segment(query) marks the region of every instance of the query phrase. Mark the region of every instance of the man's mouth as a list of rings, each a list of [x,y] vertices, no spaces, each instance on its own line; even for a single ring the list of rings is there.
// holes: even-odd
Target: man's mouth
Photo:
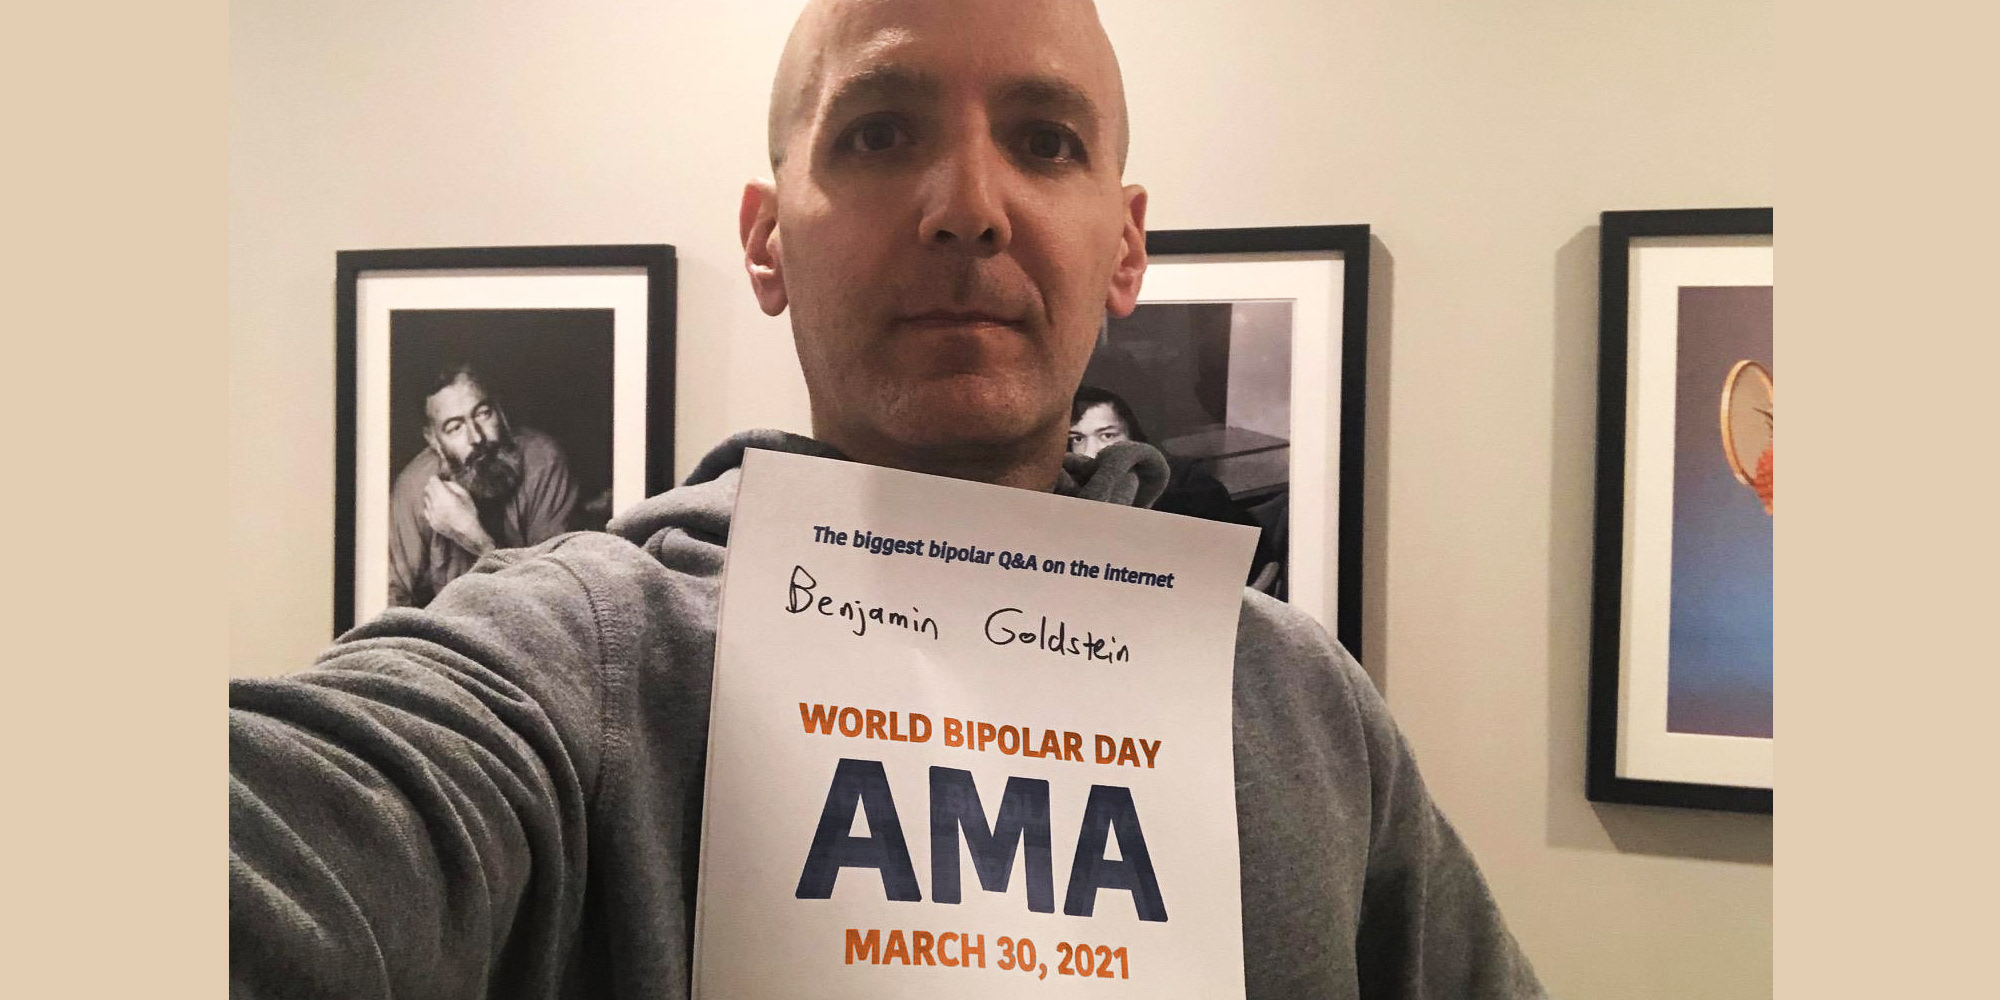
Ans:
[[[1021,319],[978,310],[950,310],[938,309],[904,316],[899,320],[903,325],[926,328],[956,328],[980,326],[990,326],[1019,328],[1024,324]]]

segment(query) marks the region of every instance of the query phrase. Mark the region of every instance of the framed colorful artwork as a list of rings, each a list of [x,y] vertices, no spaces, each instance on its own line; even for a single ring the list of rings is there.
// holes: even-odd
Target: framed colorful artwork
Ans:
[[[1599,418],[1592,653],[1586,795],[1596,801],[1770,813],[1773,795],[1773,576],[1775,373],[1773,342],[1773,211],[1768,208],[1603,212],[1601,251]]]
[[[1144,440],[1168,458],[1171,478],[1155,510],[1258,527],[1261,539],[1245,584],[1304,609],[1351,651],[1360,651],[1361,499],[1369,226],[1331,226],[1156,231],[1147,234],[1148,266],[1137,308],[1129,318],[1107,318],[1073,403],[1070,451],[1089,454],[1116,440]]]
[[[395,606],[422,606],[488,549],[532,545],[569,530],[602,530],[612,513],[671,486],[674,400],[675,255],[665,244],[342,251],[337,254],[335,634]]]

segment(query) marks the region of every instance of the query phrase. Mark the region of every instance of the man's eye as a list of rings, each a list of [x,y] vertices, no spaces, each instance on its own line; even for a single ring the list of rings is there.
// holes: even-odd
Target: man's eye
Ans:
[[[1069,131],[1055,127],[1043,126],[1032,129],[1026,136],[1025,147],[1030,156],[1040,159],[1063,162],[1073,161],[1082,159],[1081,145]]]
[[[893,122],[882,119],[873,119],[857,125],[843,137],[843,146],[852,152],[869,153],[884,152],[894,147],[902,136],[902,130]]]

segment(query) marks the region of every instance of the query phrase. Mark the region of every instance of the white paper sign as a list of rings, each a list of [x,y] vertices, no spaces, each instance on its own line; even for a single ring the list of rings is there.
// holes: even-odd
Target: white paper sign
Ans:
[[[732,529],[717,640],[696,935],[696,997],[1241,997],[1244,991],[1232,739],[1231,679],[1237,619],[1256,530],[1089,501],[774,452],[748,451]]]

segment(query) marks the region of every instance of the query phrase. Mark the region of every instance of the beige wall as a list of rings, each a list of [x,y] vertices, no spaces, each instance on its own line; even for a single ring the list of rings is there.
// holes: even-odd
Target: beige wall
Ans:
[[[1729,0],[1405,0],[1208,4],[1105,0],[1104,17],[1123,58],[1135,133],[1128,177],[1151,188],[1154,228],[1369,222],[1377,235],[1370,373],[1368,661],[1418,752],[1435,792],[1482,860],[1514,927],[1558,996],[1756,998],[1771,991],[1771,823],[1765,818],[1587,804],[1581,796],[1594,424],[1596,214],[1599,210],[1771,204],[1770,5]],[[260,0],[232,7],[230,310],[231,672],[243,675],[301,667],[328,639],[331,607],[333,260],[335,250],[442,245],[670,242],[680,251],[678,471],[730,430],[761,425],[806,430],[805,400],[784,323],[757,312],[738,267],[734,211],[742,180],[762,168],[762,104],[775,54],[797,4],[372,2],[316,5]]]

